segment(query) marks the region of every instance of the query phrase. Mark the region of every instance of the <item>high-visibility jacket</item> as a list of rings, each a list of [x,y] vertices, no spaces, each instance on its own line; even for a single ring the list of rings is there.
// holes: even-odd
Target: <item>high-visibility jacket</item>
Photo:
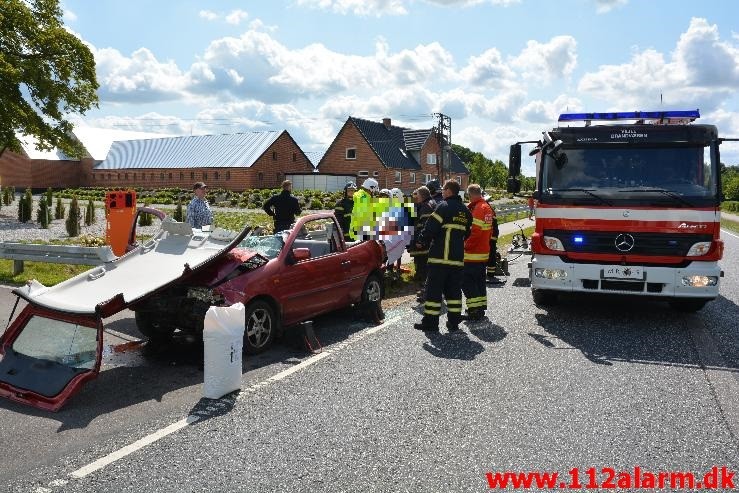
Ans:
[[[464,267],[464,240],[469,236],[472,223],[472,217],[468,209],[462,202],[460,196],[454,195],[439,203],[427,221],[424,229],[421,233],[419,242],[423,247],[428,246],[428,264],[432,264],[459,267]]]
[[[466,239],[464,249],[464,262],[472,262],[487,263],[490,252],[490,241],[493,230],[493,212],[489,204],[481,197],[471,202],[467,206],[472,216],[472,224],[470,236]]]
[[[353,206],[350,223],[349,234],[352,239],[364,239],[368,236],[362,227],[368,227],[367,231],[374,227],[372,196],[368,191],[361,188],[354,193],[353,200]]]

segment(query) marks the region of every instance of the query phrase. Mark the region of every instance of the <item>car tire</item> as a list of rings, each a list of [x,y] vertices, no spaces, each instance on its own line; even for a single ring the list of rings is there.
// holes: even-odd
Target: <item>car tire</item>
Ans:
[[[361,295],[361,304],[366,305],[381,301],[383,297],[383,287],[381,278],[376,274],[370,274],[366,280]]]
[[[679,299],[677,300],[673,300],[668,303],[673,310],[685,313],[689,313],[696,312],[700,310],[704,307],[708,300],[696,299]]]
[[[550,306],[556,304],[557,300],[557,294],[550,290],[536,289],[532,289],[532,297],[534,302],[536,306],[541,307],[545,307]]]
[[[274,310],[271,304],[263,300],[257,300],[247,305],[245,312],[244,351],[248,354],[258,354],[266,350],[271,346],[276,334],[278,330],[278,320]]]
[[[175,331],[174,327],[162,325],[151,312],[145,311],[135,311],[135,320],[138,330],[152,341],[162,341],[170,338]]]

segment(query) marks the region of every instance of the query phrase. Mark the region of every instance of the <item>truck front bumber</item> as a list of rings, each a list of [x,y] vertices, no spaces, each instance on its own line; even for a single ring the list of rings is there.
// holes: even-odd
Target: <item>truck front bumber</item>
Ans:
[[[533,289],[542,289],[569,292],[606,293],[615,293],[653,297],[714,299],[718,296],[721,270],[717,262],[701,262],[695,261],[682,268],[647,266],[627,266],[575,263],[564,262],[559,256],[537,254],[532,258],[531,273],[531,285]],[[643,279],[632,279],[613,276],[609,269],[616,266],[621,268],[640,269]],[[715,285],[697,286],[686,285],[684,279],[704,278],[715,279]],[[543,273],[547,276],[537,275]]]

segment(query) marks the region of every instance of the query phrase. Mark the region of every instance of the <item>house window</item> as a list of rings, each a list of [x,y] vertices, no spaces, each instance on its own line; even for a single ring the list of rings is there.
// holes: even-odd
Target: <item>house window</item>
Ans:
[[[219,180],[219,172],[215,171],[217,172],[214,172],[214,179],[215,181]]]
[[[345,156],[347,160],[355,160],[356,158],[356,148],[347,148],[345,152]]]
[[[193,180],[195,179],[195,174],[194,172],[190,172],[190,179]]]
[[[435,165],[437,164],[436,155],[435,153],[428,153],[427,156],[427,164],[431,165]]]
[[[137,177],[135,171],[133,174],[133,180],[136,180]]]
[[[277,160],[277,153],[278,152],[274,151],[272,153],[272,158],[273,160]]]
[[[292,157],[292,161],[295,162],[297,161],[297,153],[293,152]]]
[[[263,182],[264,177],[262,172],[259,172],[258,175],[258,180],[259,184],[262,184]]]
[[[203,181],[207,180],[208,179],[208,175],[205,171],[204,173],[203,171],[202,176]]]
[[[460,176],[456,176],[456,180],[461,186],[462,181],[462,177]]]
[[[424,183],[429,183],[427,182],[431,181],[431,174],[424,174]]]
[[[226,171],[226,180],[230,180],[230,171]]]
[[[365,177],[369,176],[369,172],[367,171],[358,171],[358,174],[356,174],[360,177]]]
[[[111,179],[111,175],[109,172],[107,175],[107,180],[110,181]]]
[[[409,172],[409,182],[411,183],[415,183],[416,181],[416,174],[415,172],[411,172],[410,174]]]
[[[184,180],[184,173],[182,172],[179,173],[179,178],[180,180]]]
[[[129,174],[127,173],[125,173],[124,177],[127,181],[129,178]]]
[[[165,177],[163,172],[161,172],[160,175],[160,181],[164,181],[164,177]]]
[[[401,183],[402,181],[402,172],[400,171],[395,171],[395,183]]]
[[[154,173],[151,173],[150,176],[150,180],[153,181],[154,181],[154,175],[155,177]]]
[[[171,181],[173,177],[172,173],[170,173],[172,172],[168,173],[168,179]]]

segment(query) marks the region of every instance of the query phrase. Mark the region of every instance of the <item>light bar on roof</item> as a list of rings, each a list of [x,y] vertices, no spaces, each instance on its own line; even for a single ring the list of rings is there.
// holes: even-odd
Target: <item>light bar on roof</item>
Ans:
[[[613,120],[666,119],[671,119],[675,118],[684,119],[695,119],[700,118],[699,110],[681,110],[659,111],[614,112],[612,113],[568,113],[560,114],[558,121],[576,121],[599,120]]]

